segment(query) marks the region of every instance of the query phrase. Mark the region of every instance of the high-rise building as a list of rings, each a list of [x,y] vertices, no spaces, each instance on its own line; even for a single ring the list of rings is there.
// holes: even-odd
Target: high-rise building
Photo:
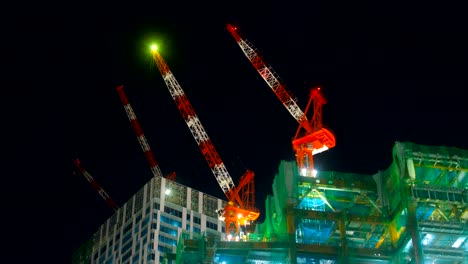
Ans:
[[[183,232],[190,235],[186,238],[197,237],[204,235],[218,237],[224,237],[224,223],[217,218],[216,210],[224,208],[226,202],[222,200],[167,179],[160,177],[154,177],[146,184],[100,227],[94,235],[74,252],[72,259],[72,264],[140,264],[163,263],[175,263],[175,254],[178,239]]]

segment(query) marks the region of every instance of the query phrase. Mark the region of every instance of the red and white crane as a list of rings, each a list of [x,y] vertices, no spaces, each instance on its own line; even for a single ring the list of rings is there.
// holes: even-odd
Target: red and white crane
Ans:
[[[83,168],[79,160],[80,159],[75,159],[74,162],[75,165],[80,172],[88,181],[92,187],[92,188],[96,190],[101,197],[105,200],[106,204],[110,207],[115,211],[116,211],[120,208],[119,207],[110,197],[95,179]]]
[[[152,45],[152,51],[153,57],[171,95],[182,116],[206,160],[218,183],[228,200],[228,202],[222,211],[218,212],[220,217],[225,223],[226,234],[229,238],[233,235],[237,238],[240,234],[240,227],[253,223],[260,215],[259,210],[255,208],[254,175],[253,171],[247,170],[241,177],[239,183],[236,187],[228,171],[202,125],[187,97],[166,63],[157,50],[156,46]]]
[[[334,147],[336,143],[335,137],[332,132],[322,126],[322,105],[327,102],[319,88],[312,89],[305,112],[303,112],[297,104],[295,99],[276,73],[271,66],[265,63],[255,47],[238,33],[237,27],[228,24],[227,28],[247,58],[290,113],[298,121],[299,126],[292,142],[293,148],[296,153],[296,158],[300,173],[304,176],[315,176],[316,171],[314,170],[313,155],[320,153]],[[312,103],[313,107],[313,114],[310,120],[306,117]]]
[[[155,177],[164,177],[159,166],[149,145],[144,134],[140,124],[133,110],[125,93],[123,89],[123,85],[121,85],[116,88],[125,110],[127,114],[129,120],[135,133],[139,143],[150,166],[151,171]],[[175,181],[175,174],[174,172],[166,176],[166,178]]]

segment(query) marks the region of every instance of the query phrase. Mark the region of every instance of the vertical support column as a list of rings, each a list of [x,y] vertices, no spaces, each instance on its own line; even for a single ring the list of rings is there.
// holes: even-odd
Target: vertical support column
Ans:
[[[347,210],[343,210],[341,213],[338,225],[339,226],[340,234],[341,249],[340,258],[340,263],[347,263],[347,259],[349,255],[347,240],[346,236],[346,232]]]
[[[142,207],[142,218],[145,218],[146,216],[146,210],[148,203],[148,194],[149,196],[148,189],[148,185],[151,183],[148,183],[144,186],[143,191],[143,195],[142,200],[143,198]],[[149,202],[151,202],[150,200]]]
[[[187,220],[187,214],[189,214],[190,210],[187,210],[187,208],[182,208],[182,230],[186,230]],[[178,236],[178,238],[180,234],[179,232]]]
[[[136,195],[134,195],[132,199],[131,210],[131,216],[129,220],[129,221],[134,222],[133,219],[134,219],[134,215],[137,211],[136,204]]]
[[[98,228],[99,236],[98,244],[99,246],[98,245],[99,254],[98,259],[101,258],[101,250],[100,250],[104,245],[105,241],[104,236],[106,234],[102,234],[104,233],[103,230],[104,229],[102,225],[101,225],[99,229]],[[106,253],[105,251],[104,254]]]
[[[190,221],[189,219],[190,228],[189,233],[190,231],[190,239],[193,239],[194,222],[193,220],[194,218],[193,210],[190,210]]]
[[[123,207],[122,205],[122,209],[121,212],[122,212],[121,216],[122,224],[120,228],[122,229],[123,225],[124,227],[126,223],[126,220],[127,206],[125,203]]]
[[[204,231],[205,233],[206,231],[206,215],[203,214],[202,213],[200,218],[201,220],[200,228],[203,234]]]
[[[424,263],[424,259],[422,246],[421,239],[418,228],[417,220],[416,215],[417,202],[410,198],[407,202],[407,212],[408,210],[407,219],[407,229],[411,235],[412,241],[415,257],[415,263],[418,264],[422,264]],[[406,195],[408,194],[403,194]]]
[[[156,184],[155,181],[156,178],[154,177],[150,180],[149,185],[148,194],[150,198],[148,202],[151,203],[150,208],[151,208],[150,213],[151,216],[154,208],[154,199],[152,198],[156,198],[154,192],[154,185]]]
[[[290,264],[297,264],[297,256],[296,243],[295,236],[296,232],[295,227],[295,223],[294,221],[295,219],[293,211],[292,205],[288,205],[286,211],[287,223],[287,227],[289,243],[289,254]]]
[[[166,187],[166,179],[164,178],[160,178],[161,182],[160,199],[160,210],[164,212],[165,203],[165,199],[166,193],[165,195]]]
[[[406,155],[404,144],[397,142],[394,151],[394,160],[398,161],[398,187],[400,191],[400,195],[403,208],[407,212],[406,217],[406,230],[411,235],[414,255],[415,264],[424,264],[424,258],[421,240],[418,228],[418,224],[416,216],[417,201],[412,197],[412,187],[415,181],[418,177],[416,174],[412,157]]]
[[[120,222],[121,224],[117,226],[116,231],[116,235],[119,235],[120,239],[118,239],[118,243],[114,242],[115,245],[118,245],[119,250],[122,246],[122,239],[123,241],[122,233],[123,227],[125,223],[125,214],[126,206],[122,206],[117,212],[116,224]],[[120,257],[121,257],[120,253],[119,256]]]
[[[150,232],[149,233],[145,235],[149,238],[148,241],[148,245],[152,243],[153,249],[154,250],[144,250],[149,253],[147,254],[155,253],[155,260],[159,260],[160,254],[158,249],[159,241],[159,235],[158,237],[160,226],[160,221],[161,215],[160,210],[155,210],[156,212],[156,217],[154,218],[150,218],[152,219],[149,224],[149,228]],[[153,222],[157,222],[155,230],[154,228],[153,230]],[[151,239],[151,235],[153,235],[155,239],[151,240]],[[162,195],[164,195],[163,191],[162,193],[161,191]],[[154,204],[154,202],[152,206],[153,208]],[[153,213],[150,214],[154,215]]]
[[[224,221],[221,221],[218,216],[218,230],[221,234],[222,232],[223,237],[226,237],[226,231],[223,232],[222,227],[223,229],[223,224],[225,224]],[[220,199],[218,199],[217,202],[217,210],[223,210],[222,202],[224,202]]]
[[[187,195],[186,208],[189,210],[193,209],[191,207],[192,202],[191,204],[191,195],[192,191],[191,193],[192,189],[188,187],[186,189],[187,191]]]
[[[218,210],[222,210],[223,208],[222,201],[223,200],[219,199],[217,201],[217,208]]]
[[[412,180],[401,180],[400,183],[401,196],[403,207],[407,209],[406,222],[406,229],[409,233],[411,235],[413,248],[414,252],[415,264],[424,264],[424,259],[422,245],[417,222],[416,211],[418,203],[412,196]],[[413,175],[409,178],[413,179]]]
[[[105,225],[105,229],[104,233],[105,232],[106,241],[106,245],[107,249],[106,252],[107,255],[107,250],[109,250],[109,248],[107,247],[109,243],[109,240],[112,240],[112,237],[108,236],[112,233],[109,232],[110,226],[110,221],[106,221]]]
[[[162,255],[159,251],[156,251],[155,254],[155,260],[154,258],[155,263],[159,263]],[[148,255],[152,253],[148,252]],[[147,263],[151,263],[153,262],[149,262]],[[147,257],[144,258],[147,259]]]
[[[198,211],[200,214],[203,214],[203,193],[201,192],[199,192],[199,198],[198,196],[199,201],[198,206],[199,206]]]

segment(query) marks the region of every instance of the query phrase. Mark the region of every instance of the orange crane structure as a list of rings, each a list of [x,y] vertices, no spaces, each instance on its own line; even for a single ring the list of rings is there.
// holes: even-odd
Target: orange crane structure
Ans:
[[[322,107],[326,102],[326,100],[321,92],[319,87],[311,89],[309,101],[304,113],[297,104],[295,98],[280,79],[278,75],[271,66],[265,63],[255,47],[238,33],[237,27],[228,23],[227,28],[247,58],[290,113],[298,121],[299,126],[293,139],[292,143],[300,173],[304,176],[315,176],[316,172],[314,168],[313,155],[320,153],[334,147],[336,143],[334,134],[329,130],[323,127],[322,122]],[[313,114],[310,119],[306,116],[310,109],[311,105],[313,106]]]
[[[75,159],[74,162],[75,165],[80,172],[88,181],[92,187],[92,188],[96,190],[101,197],[105,200],[106,204],[110,207],[115,211],[116,211],[120,208],[119,207],[100,185],[83,167],[80,162],[79,159]]]
[[[123,89],[123,85],[121,85],[116,88],[125,110],[127,114],[129,120],[135,133],[139,143],[150,166],[151,171],[155,177],[164,177],[159,166],[149,145],[144,134],[140,124],[133,110],[125,93]],[[173,172],[165,176],[165,178],[175,181],[176,174]]]
[[[157,50],[156,45],[151,47],[153,57],[171,95],[182,116],[206,160],[218,183],[225,195],[228,201],[223,209],[217,212],[219,217],[225,224],[226,235],[228,239],[237,238],[242,239],[244,235],[240,228],[252,224],[258,219],[260,212],[255,206],[254,175],[253,171],[247,170],[241,177],[237,186],[234,183],[228,171],[202,125],[187,97],[166,63]]]

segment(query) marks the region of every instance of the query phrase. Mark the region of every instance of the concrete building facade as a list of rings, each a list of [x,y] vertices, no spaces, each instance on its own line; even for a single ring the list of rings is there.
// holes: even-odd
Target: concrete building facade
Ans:
[[[154,177],[146,184],[100,227],[94,235],[74,252],[72,259],[72,264],[141,264],[164,263],[175,263],[175,257],[177,241],[182,232],[192,234],[209,234],[218,237],[224,237],[224,223],[217,218],[216,210],[223,208],[226,202],[222,200],[167,179],[159,177]]]

